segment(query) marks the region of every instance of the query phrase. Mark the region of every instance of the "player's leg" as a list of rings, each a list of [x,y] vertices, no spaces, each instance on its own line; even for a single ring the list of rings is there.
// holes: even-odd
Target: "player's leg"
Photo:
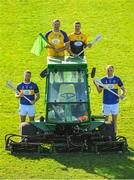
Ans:
[[[26,114],[27,114],[25,105],[20,104],[19,111],[21,124],[23,122],[25,122],[26,118]]]
[[[112,123],[114,127],[114,132],[116,136],[117,130],[117,117],[119,109],[118,104],[119,103],[115,104],[112,106],[111,114],[112,112]]]
[[[34,121],[34,119],[36,111],[34,105],[28,105],[27,107],[27,111],[29,118],[30,121]]]
[[[112,115],[112,123],[114,127],[114,132],[116,135],[117,131],[117,115]]]
[[[29,116],[30,123],[32,121],[34,121],[35,116]]]
[[[105,123],[110,123],[109,120],[110,109],[110,105],[104,104],[103,103],[102,110],[102,111],[105,117]]]
[[[24,116],[20,115],[21,124],[23,122],[25,122],[26,118],[26,116]]]

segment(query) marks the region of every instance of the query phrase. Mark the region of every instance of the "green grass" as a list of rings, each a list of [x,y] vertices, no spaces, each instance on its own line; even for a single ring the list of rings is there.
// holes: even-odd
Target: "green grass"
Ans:
[[[1,0],[0,3],[0,40],[0,45],[1,49],[0,56],[0,178],[22,178],[28,179],[31,178],[52,178],[73,179],[77,178],[104,179],[127,179],[134,178],[134,105],[133,88],[134,84],[133,80],[134,76],[134,18],[134,0],[83,0],[78,1],[70,0],[55,1],[33,0]],[[23,71],[29,68],[32,72],[32,79],[40,86],[41,98],[36,106],[37,112],[37,117],[44,114],[44,80],[41,80],[39,76],[40,71],[46,66],[46,52],[39,57],[36,57],[30,54],[30,49],[36,36],[41,32],[44,33],[50,29],[52,20],[58,17],[61,21],[61,29],[62,29],[69,33],[73,30],[73,22],[78,19],[82,24],[82,31],[89,35],[89,39],[92,40],[97,33],[103,34],[103,40],[97,44],[91,49],[86,52],[89,68],[89,72],[94,65],[97,69],[96,76],[100,77],[105,74],[105,68],[107,64],[113,64],[116,68],[116,75],[121,77],[127,90],[126,99],[120,103],[120,112],[118,120],[118,134],[127,137],[130,150],[124,154],[107,154],[103,155],[87,154],[61,154],[45,156],[14,156],[4,150],[4,136],[8,133],[19,133],[19,124],[18,107],[19,103],[15,98],[13,92],[5,86],[5,81],[12,79],[15,85],[23,79]],[[91,98],[92,114],[101,114],[101,95],[98,94],[90,78],[89,80],[91,85]]]

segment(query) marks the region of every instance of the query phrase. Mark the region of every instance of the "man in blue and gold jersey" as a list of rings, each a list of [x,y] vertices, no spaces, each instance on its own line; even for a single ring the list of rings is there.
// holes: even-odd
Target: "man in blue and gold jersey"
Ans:
[[[98,92],[101,93],[103,90],[103,112],[106,117],[106,121],[107,123],[110,114],[112,114],[112,122],[114,126],[114,131],[116,135],[117,118],[118,110],[119,98],[122,99],[124,98],[125,90],[125,89],[122,82],[120,78],[114,75],[114,67],[112,65],[108,65],[106,69],[107,72],[107,76],[103,77],[100,81],[110,89],[116,93],[118,94],[118,88],[122,89],[121,90],[121,95],[119,97],[112,93],[106,89],[103,89],[103,87],[96,84],[95,83]]]
[[[60,30],[60,22],[58,19],[54,20],[52,25],[53,27],[54,28],[45,34],[45,38],[47,39],[48,43],[49,44],[45,47],[48,48],[48,56],[63,56],[65,55],[64,52],[67,48],[68,49],[69,40],[66,33],[64,31]]]
[[[70,55],[75,56],[80,53],[83,49],[84,48],[88,46],[90,48],[92,46],[90,42],[88,45],[88,39],[86,35],[81,32],[81,23],[77,21],[74,23],[74,32],[70,34],[69,34],[68,38],[69,36],[69,40],[70,44],[69,49],[68,51]],[[82,52],[80,56],[84,56],[84,51],[83,53]]]
[[[17,85],[17,89],[19,93],[16,94],[16,97],[20,99],[20,106],[19,110],[20,114],[21,122],[25,122],[26,118],[26,114],[27,116],[28,114],[30,121],[34,121],[34,117],[36,112],[35,109],[34,104],[39,100],[40,96],[38,86],[34,83],[30,81],[31,77],[31,72],[27,70],[27,71],[24,72],[24,82],[22,82]],[[26,99],[27,97],[30,101],[30,102]],[[26,98],[23,97],[25,96]]]

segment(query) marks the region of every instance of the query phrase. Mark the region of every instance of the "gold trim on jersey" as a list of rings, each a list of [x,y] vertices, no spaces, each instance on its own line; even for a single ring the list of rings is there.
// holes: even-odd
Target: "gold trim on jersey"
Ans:
[[[34,95],[35,94],[34,90],[25,89],[24,91],[24,89],[19,91],[25,95]]]
[[[117,84],[104,84],[106,88],[113,89],[118,89],[119,87],[120,86],[116,83]]]

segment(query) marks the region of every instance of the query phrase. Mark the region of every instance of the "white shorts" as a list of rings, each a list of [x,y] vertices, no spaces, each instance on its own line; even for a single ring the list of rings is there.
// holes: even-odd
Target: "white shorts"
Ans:
[[[24,105],[20,104],[19,110],[19,114],[23,116],[29,115],[27,116],[32,117],[35,115],[36,111],[34,105]]]
[[[116,104],[103,104],[103,114],[106,115],[112,114],[113,115],[117,115],[119,110],[119,108],[118,103]]]

